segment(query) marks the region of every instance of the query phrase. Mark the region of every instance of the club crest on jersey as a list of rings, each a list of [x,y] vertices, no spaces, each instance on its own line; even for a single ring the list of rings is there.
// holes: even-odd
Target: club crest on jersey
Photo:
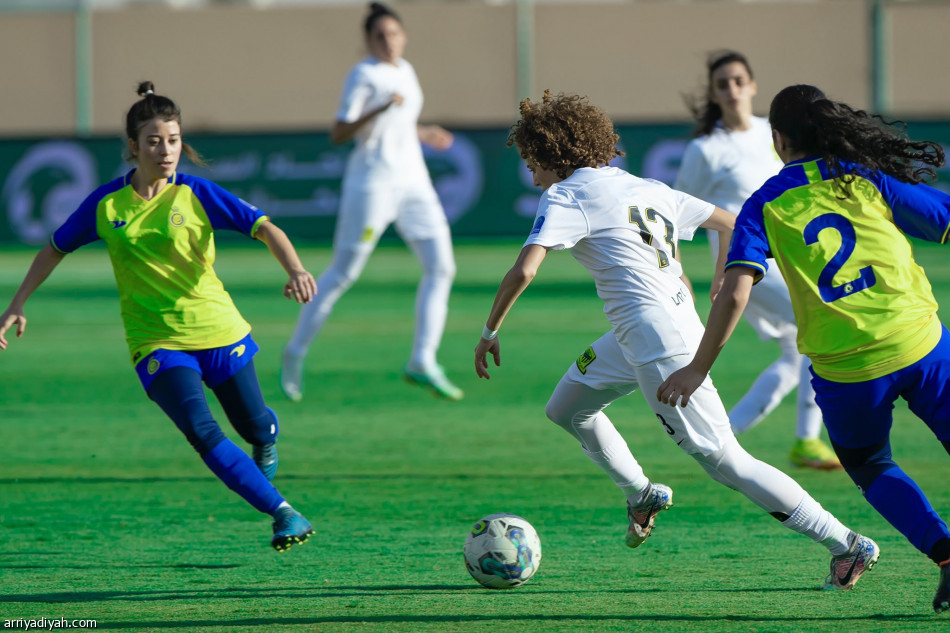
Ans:
[[[153,375],[159,370],[160,366],[160,361],[156,358],[151,358],[148,363],[147,367],[147,371],[149,375]]]
[[[185,221],[184,215],[179,211],[177,207],[173,207],[170,213],[169,218],[169,222],[172,226],[179,227],[183,225]]]
[[[596,355],[592,347],[588,347],[578,358],[576,362],[577,367],[582,374],[586,374],[586,371],[589,365],[596,359]]]
[[[545,220],[545,216],[539,216],[535,222],[530,234],[534,235],[539,233],[543,225]]]

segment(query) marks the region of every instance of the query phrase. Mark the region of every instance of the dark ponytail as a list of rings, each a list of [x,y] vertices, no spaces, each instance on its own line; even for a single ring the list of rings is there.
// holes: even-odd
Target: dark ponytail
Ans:
[[[129,139],[138,142],[139,133],[143,127],[156,118],[166,121],[175,121],[181,125],[181,110],[170,98],[155,94],[154,84],[150,81],[143,81],[138,85],[137,94],[142,98],[132,105],[126,116],[126,134]],[[181,151],[195,164],[201,166],[207,165],[197,152],[189,145],[183,142]]]
[[[364,34],[368,37],[371,33],[377,21],[384,17],[391,17],[401,24],[402,22],[398,15],[391,9],[385,5],[379,2],[371,2],[369,6],[369,13],[365,19],[364,24]]]
[[[725,50],[711,53],[707,60],[707,85],[701,96],[691,95],[684,95],[684,100],[693,117],[698,123],[693,133],[694,137],[709,135],[715,127],[717,122],[722,118],[722,108],[711,100],[712,87],[712,76],[715,71],[724,65],[735,62],[743,64],[749,75],[750,79],[754,79],[753,72],[749,63],[744,55],[735,51]]]
[[[846,198],[849,194],[844,186],[862,172],[861,168],[851,168],[844,172],[841,163],[845,161],[857,164],[868,170],[880,171],[904,182],[917,184],[936,177],[935,168],[942,166],[945,160],[943,149],[939,144],[927,141],[912,141],[907,138],[904,122],[888,121],[881,117],[828,99],[822,91],[811,85],[794,85],[781,90],[772,101],[769,116],[771,127],[785,135],[791,151],[811,155],[820,155],[825,159],[831,175],[839,180],[839,187]]]

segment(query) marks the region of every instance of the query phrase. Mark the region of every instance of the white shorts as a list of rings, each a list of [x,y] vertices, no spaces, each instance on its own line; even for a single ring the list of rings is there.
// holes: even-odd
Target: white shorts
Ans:
[[[398,233],[405,241],[422,241],[432,239],[450,239],[449,226],[442,207],[434,188],[427,182],[405,185],[356,185],[348,186],[344,183],[334,239],[334,248],[356,248],[362,245],[373,247],[388,227],[394,223]]]
[[[639,388],[667,434],[687,453],[708,455],[723,448],[734,437],[727,413],[709,376],[691,396],[687,407],[672,406],[659,402],[656,397],[657,390],[664,380],[691,360],[691,355],[679,355],[636,366],[628,362],[614,334],[611,330],[592,344],[566,372],[565,378],[597,390],[609,390],[626,395]]]
[[[744,315],[747,321],[757,333],[761,340],[765,341],[789,337],[794,339],[797,335],[797,327],[788,288],[786,283],[774,259],[767,260],[768,272],[760,281],[753,286]],[[718,232],[708,231],[710,245],[713,251],[714,262],[718,254]]]

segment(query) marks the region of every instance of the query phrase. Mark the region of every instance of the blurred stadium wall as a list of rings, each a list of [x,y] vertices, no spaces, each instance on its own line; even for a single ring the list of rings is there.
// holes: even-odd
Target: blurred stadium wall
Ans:
[[[406,57],[414,64],[427,99],[422,118],[457,131],[461,142],[449,155],[431,157],[437,183],[458,236],[520,233],[535,196],[514,151],[504,149],[505,130],[514,120],[520,95],[539,96],[543,89],[586,94],[618,122],[631,170],[669,182],[690,129],[682,94],[701,90],[708,51],[729,47],[747,54],[760,84],[757,111],[764,114],[772,94],[788,84],[804,82],[821,86],[831,97],[912,121],[911,133],[950,144],[950,69],[945,62],[945,38],[950,19],[950,2],[835,0],[549,2],[393,1],[410,35]],[[121,171],[122,122],[138,81],[148,78],[183,107],[186,134],[214,163],[207,175],[257,202],[276,217],[288,217],[293,234],[323,239],[329,235],[345,148],[331,148],[324,133],[333,119],[344,76],[364,54],[361,25],[366,3],[314,4],[304,0],[211,1],[185,0],[0,0],[0,81],[4,87],[0,123],[0,240],[33,242],[57,224],[95,185]]]

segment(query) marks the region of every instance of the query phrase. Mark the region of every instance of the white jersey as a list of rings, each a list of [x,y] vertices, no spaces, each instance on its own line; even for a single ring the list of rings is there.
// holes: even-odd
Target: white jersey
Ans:
[[[413,67],[408,61],[401,59],[394,65],[369,57],[356,65],[346,78],[340,105],[336,116],[337,120],[348,123],[354,122],[370,111],[383,105],[396,93],[403,98],[402,104],[394,104],[368,122],[355,134],[356,146],[349,159],[344,177],[345,185],[350,187],[397,182],[404,185],[418,182],[432,184],[424,161],[417,126],[423,103],[423,94]]]
[[[614,167],[578,169],[568,178],[548,188],[541,198],[533,229],[525,245],[538,245],[555,250],[570,249],[574,257],[593,275],[598,294],[605,303],[605,314],[632,365],[642,365],[661,358],[694,353],[704,331],[689,294],[681,279],[682,269],[674,254],[679,239],[691,239],[695,231],[713,212],[715,206],[673,189],[660,182],[640,178]]]
[[[773,148],[770,123],[764,118],[752,116],[750,129],[739,131],[727,130],[719,121],[710,134],[693,139],[687,146],[674,187],[708,201],[734,214],[738,214],[744,202],[770,178],[779,172],[784,165]],[[744,315],[763,340],[794,336],[797,330],[786,283],[774,261],[769,260],[769,272],[753,289]],[[718,254],[718,231],[707,231],[714,261]]]
[[[734,214],[738,214],[747,198],[764,184],[766,180],[779,172],[784,165],[773,149],[770,125],[766,119],[752,116],[750,129],[741,131],[729,131],[719,122],[710,134],[693,139],[686,148],[674,188],[710,202]]]

